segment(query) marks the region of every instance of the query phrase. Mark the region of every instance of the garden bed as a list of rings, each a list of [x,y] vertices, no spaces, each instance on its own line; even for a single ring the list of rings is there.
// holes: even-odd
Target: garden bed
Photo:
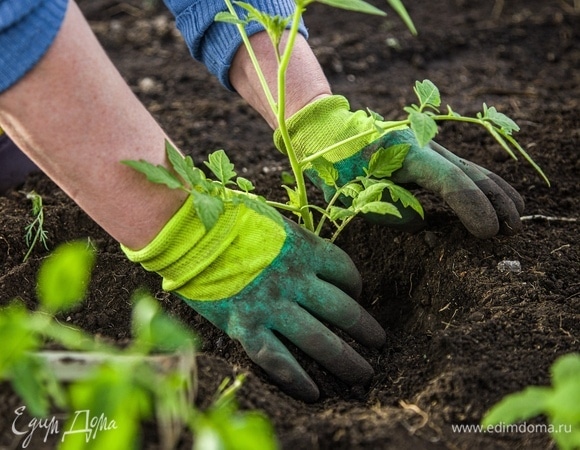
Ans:
[[[34,280],[45,251],[39,247],[25,264],[24,226],[28,223],[30,206],[23,192],[34,190],[43,196],[50,246],[72,239],[89,237],[99,250],[88,301],[61,320],[122,344],[130,338],[130,296],[136,288],[146,286],[169,312],[191,326],[204,341],[199,361],[199,405],[207,406],[223,377],[247,372],[247,380],[237,397],[242,408],[262,410],[273,421],[282,449],[477,449],[549,448],[551,438],[543,432],[505,433],[458,433],[453,427],[478,423],[486,410],[501,398],[530,384],[549,384],[549,367],[557,356],[580,349],[580,280],[579,273],[580,163],[578,157],[580,126],[580,15],[563,1],[524,0],[486,2],[410,0],[406,2],[420,34],[413,38],[393,13],[386,19],[343,12],[316,4],[305,14],[312,44],[336,93],[346,95],[354,109],[369,107],[390,119],[401,118],[401,107],[415,100],[412,89],[415,80],[430,79],[440,88],[443,100],[460,113],[475,114],[484,102],[511,116],[522,128],[517,138],[549,176],[553,186],[549,189],[529,165],[509,159],[482,128],[445,123],[437,140],[451,150],[498,173],[519,190],[526,202],[526,220],[522,234],[481,241],[469,235],[450,210],[432,193],[417,191],[427,212],[427,230],[411,235],[375,226],[357,219],[336,243],[351,255],[363,275],[364,289],[360,301],[387,329],[387,344],[382,351],[370,351],[353,344],[370,362],[377,373],[369,391],[350,390],[301,354],[296,355],[322,389],[321,401],[309,405],[287,397],[251,362],[240,347],[181,302],[160,290],[160,279],[127,261],[117,245],[44,175],[32,175],[23,187],[0,198],[0,304],[18,296],[34,308]],[[273,148],[270,129],[246,103],[220,86],[203,67],[191,59],[168,14],[161,4],[144,9],[141,1],[85,0],[79,2],[102,44],[137,95],[168,132],[172,139],[197,162],[216,149],[225,148],[241,175],[252,180],[261,194],[283,201],[280,176],[287,167],[284,157]],[[21,447],[23,441],[11,429],[21,402],[5,383],[0,386],[0,449]],[[31,449],[53,448],[60,438],[37,431]],[[155,427],[146,428],[143,449],[158,449]],[[497,265],[504,260],[519,260],[521,272],[499,271]],[[191,448],[191,436],[185,436],[179,449]],[[528,423],[543,424],[541,418]]]

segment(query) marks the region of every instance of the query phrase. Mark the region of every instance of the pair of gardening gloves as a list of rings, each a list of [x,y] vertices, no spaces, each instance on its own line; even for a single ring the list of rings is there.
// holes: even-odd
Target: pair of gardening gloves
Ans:
[[[199,313],[242,345],[251,359],[258,365],[288,394],[305,401],[315,401],[319,396],[318,387],[287,348],[288,341],[348,385],[368,385],[374,374],[368,362],[328,327],[332,326],[344,331],[363,346],[381,348],[386,339],[384,330],[355,300],[362,290],[360,275],[350,258],[339,248],[280,216],[278,220],[262,215],[242,204],[226,204],[226,210],[213,228],[207,231],[195,213],[192,199],[188,199],[152,242],[140,251],[123,248],[129,258],[163,277],[163,289],[173,292]],[[379,137],[378,133],[353,141],[325,155],[335,166],[340,174],[339,183],[344,183],[363,173],[372,153],[379,148],[399,144],[410,144],[410,149],[402,167],[391,176],[396,183],[413,183],[436,192],[453,208],[468,230],[478,237],[489,237],[501,232],[511,234],[519,230],[523,201],[514,189],[493,173],[459,158],[435,143],[420,149],[410,130],[398,130]],[[299,157],[303,158],[339,141],[376,127],[363,111],[351,112],[344,97],[329,96],[307,106],[288,120],[288,128]],[[402,218],[383,218],[386,225],[417,230],[421,219],[416,213],[403,209]],[[312,167],[306,173],[329,197],[334,189],[325,184]],[[274,136],[277,147],[284,150],[278,130]]]

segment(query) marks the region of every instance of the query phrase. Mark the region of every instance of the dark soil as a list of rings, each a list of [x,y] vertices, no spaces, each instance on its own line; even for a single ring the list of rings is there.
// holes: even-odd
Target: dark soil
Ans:
[[[365,283],[361,301],[387,330],[388,342],[382,352],[370,351],[353,344],[372,364],[377,374],[368,392],[351,391],[302,355],[297,355],[321,387],[321,401],[307,405],[282,394],[247,357],[241,348],[178,300],[161,291],[159,279],[127,261],[117,245],[44,175],[31,176],[23,187],[0,198],[0,298],[3,305],[17,296],[34,308],[35,273],[46,252],[39,247],[25,264],[23,230],[30,208],[22,191],[37,190],[44,198],[51,247],[70,239],[90,237],[100,250],[88,301],[64,320],[122,343],[129,338],[130,293],[145,285],[170,312],[191,326],[203,338],[203,353],[199,358],[199,406],[206,406],[223,377],[247,372],[248,380],[237,396],[243,409],[260,409],[272,419],[283,449],[535,449],[555,447],[545,433],[454,433],[452,425],[478,423],[486,410],[505,395],[531,384],[549,384],[549,366],[560,355],[580,349],[579,202],[580,64],[580,17],[565,0],[514,0],[487,2],[410,0],[406,2],[421,34],[413,38],[393,14],[386,19],[347,13],[316,4],[306,13],[312,44],[336,92],[349,98],[354,109],[367,107],[392,119],[401,117],[401,107],[415,100],[411,89],[415,81],[430,78],[441,90],[444,102],[463,114],[475,114],[484,102],[515,118],[523,130],[516,136],[550,177],[553,186],[549,189],[526,162],[510,160],[480,128],[446,124],[437,140],[458,154],[486,166],[513,184],[526,199],[526,214],[551,217],[526,220],[522,234],[481,241],[469,235],[450,210],[433,193],[417,192],[428,213],[428,230],[411,235],[357,221],[337,242],[357,263]],[[204,68],[192,60],[162,4],[144,10],[138,1],[84,0],[80,3],[106,50],[137,95],[178,144],[200,162],[208,152],[224,147],[241,173],[253,180],[261,194],[281,200],[280,173],[287,168],[283,156],[273,149],[270,129],[244,101],[221,87]],[[0,391],[0,448],[17,448],[22,445],[10,429],[20,402],[5,384]],[[496,268],[501,260],[520,260],[521,273],[503,273]],[[146,433],[143,448],[158,449],[155,429]],[[28,448],[54,448],[40,437]],[[191,448],[191,436],[186,436],[179,449]]]

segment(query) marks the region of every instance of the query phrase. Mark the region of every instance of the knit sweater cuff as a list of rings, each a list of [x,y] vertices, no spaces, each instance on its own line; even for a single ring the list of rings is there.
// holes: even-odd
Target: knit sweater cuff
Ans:
[[[16,83],[29,71],[36,65],[50,47],[62,24],[69,0],[8,0],[0,3],[0,93],[8,89]]]
[[[192,56],[197,60],[202,62],[213,75],[229,90],[234,90],[229,79],[229,70],[233,59],[238,49],[243,43],[237,27],[230,23],[216,22],[214,19],[217,13],[228,10],[224,1],[216,1],[200,0],[185,2],[181,0],[164,0],[167,5],[176,17],[176,25],[183,36]],[[293,14],[295,9],[295,4],[293,0],[284,0],[275,2],[264,0],[250,0],[246,1],[259,10],[272,15],[287,17]],[[265,29],[259,23],[252,21],[245,27],[246,33],[250,36]],[[299,30],[302,35],[307,37],[306,27],[301,22]],[[245,17],[246,11],[236,6],[237,13],[241,17]],[[188,7],[182,7],[187,3]]]

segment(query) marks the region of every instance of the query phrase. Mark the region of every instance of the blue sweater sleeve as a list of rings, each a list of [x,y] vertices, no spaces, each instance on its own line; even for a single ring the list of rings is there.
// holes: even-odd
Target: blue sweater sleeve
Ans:
[[[197,60],[202,62],[219,80],[226,88],[233,90],[229,80],[229,69],[234,56],[237,50],[243,43],[236,26],[228,23],[215,22],[214,17],[219,12],[228,10],[223,0],[163,0],[176,18],[176,25],[183,36],[192,56]],[[270,14],[285,17],[292,15],[295,9],[294,0],[245,0],[259,10]],[[253,21],[245,27],[247,34],[251,35],[263,30],[263,26]],[[306,27],[301,22],[299,31],[307,38]],[[238,12],[241,18],[247,12],[239,7]]]
[[[17,82],[39,61],[49,48],[61,26],[67,8],[68,0],[0,0],[0,93],[8,89]]]

